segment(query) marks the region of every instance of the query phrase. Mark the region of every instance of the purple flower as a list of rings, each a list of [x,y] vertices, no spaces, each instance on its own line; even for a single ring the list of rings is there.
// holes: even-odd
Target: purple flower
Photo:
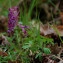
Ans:
[[[9,12],[8,17],[9,18],[8,23],[8,33],[12,33],[14,30],[14,29],[18,22],[18,17],[19,11],[17,6],[11,8],[9,8]]]

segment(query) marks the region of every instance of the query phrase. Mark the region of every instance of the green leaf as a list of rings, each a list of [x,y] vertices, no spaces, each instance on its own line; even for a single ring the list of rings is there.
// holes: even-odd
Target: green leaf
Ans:
[[[50,54],[51,52],[49,48],[43,48],[43,52],[46,54]]]
[[[29,43],[25,43],[25,45],[23,45],[22,49],[23,47],[23,49],[27,49],[31,47],[32,43],[32,41],[27,42]]]
[[[31,46],[28,45],[25,45],[21,48],[26,49],[27,49]]]
[[[36,54],[35,58],[37,58],[42,56],[42,52],[41,52],[37,54]]]

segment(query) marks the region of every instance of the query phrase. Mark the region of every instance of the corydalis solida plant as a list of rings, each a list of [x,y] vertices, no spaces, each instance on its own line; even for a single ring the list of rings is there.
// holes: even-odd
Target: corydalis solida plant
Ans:
[[[18,23],[18,21],[19,9],[16,5],[15,7],[9,8],[9,12],[8,17],[9,18],[8,23],[8,31],[6,31],[10,34],[9,35],[13,34],[15,26],[17,26],[18,24],[19,28],[21,28],[23,33],[26,35],[27,33],[25,29],[26,28],[28,28],[28,26],[24,26],[24,25]]]
[[[19,10],[17,6],[11,8],[9,8],[9,12],[8,17],[9,18],[8,23],[8,31],[7,31],[9,34],[13,32],[15,27],[16,25],[17,27],[18,20]]]

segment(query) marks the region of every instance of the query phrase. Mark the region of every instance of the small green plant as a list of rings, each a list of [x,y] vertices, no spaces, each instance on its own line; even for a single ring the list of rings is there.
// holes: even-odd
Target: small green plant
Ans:
[[[8,62],[10,60],[14,61],[18,60],[23,63],[30,63],[31,62],[31,58],[28,56],[31,54],[33,56],[35,56],[35,60],[37,58],[39,58],[40,62],[42,60],[42,56],[43,52],[45,54],[50,54],[51,53],[50,49],[46,47],[48,43],[49,44],[53,44],[53,39],[49,38],[47,38],[43,36],[40,35],[40,31],[35,28],[36,27],[30,27],[29,29],[25,29],[27,30],[27,36],[24,36],[21,28],[17,27],[15,27],[14,31],[14,35],[10,37],[6,37],[10,43],[10,46],[6,46],[4,47],[5,49],[6,47],[8,56],[2,57],[0,57],[1,61],[1,63],[6,62]],[[30,52],[30,51],[31,51],[32,52]]]
[[[38,25],[38,29],[36,27],[32,27],[34,26],[30,24],[29,20],[31,16],[32,12],[32,11],[34,7],[37,3],[36,4],[36,0],[33,0],[30,6],[28,13],[26,13],[26,9],[25,9],[23,14],[21,11],[20,16],[20,18],[18,23],[22,22],[20,23],[22,23],[20,28],[18,25],[16,25],[17,22],[15,21],[19,19],[17,19],[18,13],[19,12],[12,8],[11,8],[10,14],[9,19],[10,17],[9,22],[10,20],[8,27],[9,27],[8,30],[9,34],[10,32],[10,37],[6,36],[8,37],[6,37],[8,41],[10,44],[10,46],[4,46],[4,48],[7,48],[7,51],[6,51],[8,55],[9,56],[2,57],[4,56],[0,56],[0,60],[2,60],[0,62],[3,63],[5,62],[8,63],[9,60],[14,61],[18,60],[22,63],[30,63],[31,62],[31,58],[29,57],[30,53],[32,56],[35,56],[35,58],[39,58],[40,62],[42,60],[42,56],[43,52],[45,54],[50,54],[51,53],[50,49],[46,47],[48,44],[53,44],[53,39],[49,38],[47,38],[43,36],[40,35],[40,30],[39,29],[40,29]],[[26,28],[26,26],[29,26],[29,28]],[[15,14],[16,11],[17,14]],[[11,3],[10,5],[12,6]],[[25,34],[26,32],[26,36]]]

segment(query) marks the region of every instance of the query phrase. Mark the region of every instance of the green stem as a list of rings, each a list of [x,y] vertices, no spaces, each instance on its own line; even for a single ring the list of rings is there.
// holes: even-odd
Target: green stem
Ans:
[[[9,7],[11,8],[12,7],[11,4],[11,0],[9,0]]]

